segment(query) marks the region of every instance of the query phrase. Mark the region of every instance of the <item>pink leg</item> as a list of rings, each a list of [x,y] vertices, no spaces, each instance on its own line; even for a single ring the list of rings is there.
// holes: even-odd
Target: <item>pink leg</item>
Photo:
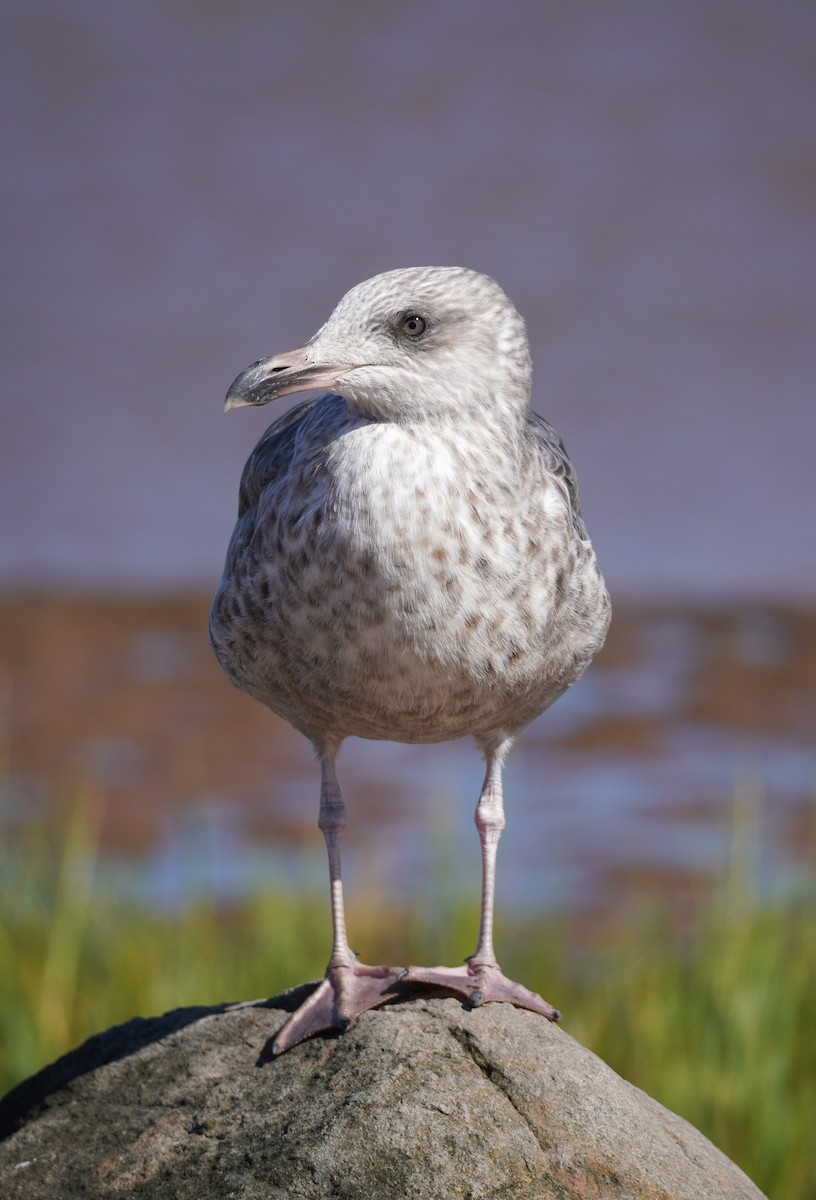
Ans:
[[[461,995],[474,1007],[486,1002],[508,1002],[538,1013],[553,1021],[558,1021],[560,1014],[537,994],[506,978],[500,970],[493,948],[493,923],[496,858],[499,840],[505,825],[501,776],[502,763],[511,743],[507,740],[487,752],[487,771],[477,806],[475,820],[481,843],[482,861],[482,890],[480,927],[477,948],[464,967],[410,968],[404,977],[404,983],[426,983]]]
[[[476,965],[496,965],[496,960],[493,945],[493,924],[496,859],[499,841],[505,826],[501,772],[501,759],[496,755],[488,759],[486,776],[476,809],[475,822],[480,837],[482,860],[482,893],[479,937],[476,951],[470,962]]]
[[[334,768],[334,755],[321,759],[322,776],[319,826],[323,832],[327,848],[329,864],[333,937],[332,951],[324,980],[306,1000],[288,1019],[274,1039],[273,1054],[278,1055],[321,1031],[336,1028],[342,1030],[348,1027],[360,1013],[396,999],[401,990],[392,988],[403,971],[399,968],[370,966],[357,962],[354,952],[349,948],[346,931],[342,883],[340,841],[345,824],[345,807]]]

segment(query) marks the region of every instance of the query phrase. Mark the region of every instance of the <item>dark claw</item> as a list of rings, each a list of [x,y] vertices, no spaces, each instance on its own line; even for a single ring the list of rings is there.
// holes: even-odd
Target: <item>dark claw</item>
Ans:
[[[411,969],[407,967],[402,970],[399,973],[396,977],[396,981],[401,981],[405,979],[408,975]]]
[[[475,1008],[481,1005],[483,1000],[483,992],[478,989],[469,994],[468,1000],[471,1006]]]

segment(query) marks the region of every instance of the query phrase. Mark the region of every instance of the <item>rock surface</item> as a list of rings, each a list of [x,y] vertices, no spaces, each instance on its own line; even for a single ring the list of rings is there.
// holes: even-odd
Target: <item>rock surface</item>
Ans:
[[[0,1192],[6,1200],[68,1200],[72,1197],[173,1200],[312,1198],[458,1200],[564,1200],[592,1198],[638,1200],[762,1200],[758,1188],[696,1130],[620,1077],[555,1025],[504,1004],[467,1011],[454,999],[414,999],[365,1014],[345,1036],[317,1038],[272,1061],[267,1041],[308,988],[301,988],[268,1002],[180,1010],[152,1020],[137,1019],[96,1037],[11,1092],[0,1104]]]

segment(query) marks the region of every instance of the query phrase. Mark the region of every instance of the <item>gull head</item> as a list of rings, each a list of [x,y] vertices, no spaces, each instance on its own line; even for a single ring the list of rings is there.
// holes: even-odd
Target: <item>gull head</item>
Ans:
[[[326,323],[302,348],[255,362],[238,376],[228,393],[226,407],[258,406],[287,394],[327,388],[343,396],[353,411],[374,420],[417,421],[461,417],[469,412],[478,417],[524,417],[529,400],[531,367],[524,321],[498,284],[491,277],[460,267],[421,267],[389,271],[358,284],[343,297]]]

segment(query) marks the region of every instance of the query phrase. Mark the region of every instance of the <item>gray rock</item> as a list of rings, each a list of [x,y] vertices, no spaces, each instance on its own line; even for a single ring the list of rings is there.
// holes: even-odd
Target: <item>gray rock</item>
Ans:
[[[500,1004],[469,1011],[452,999],[416,998],[364,1015],[346,1035],[315,1038],[273,1061],[268,1058],[268,1039],[309,989],[301,988],[272,1001],[175,1011],[159,1019],[135,1020],[98,1036],[11,1092],[0,1104],[0,1192],[6,1200],[67,1200],[72,1197],[276,1200],[334,1197],[438,1200],[616,1198],[631,1200],[762,1200],[758,1188],[694,1128],[631,1085],[557,1027],[537,1016]]]

